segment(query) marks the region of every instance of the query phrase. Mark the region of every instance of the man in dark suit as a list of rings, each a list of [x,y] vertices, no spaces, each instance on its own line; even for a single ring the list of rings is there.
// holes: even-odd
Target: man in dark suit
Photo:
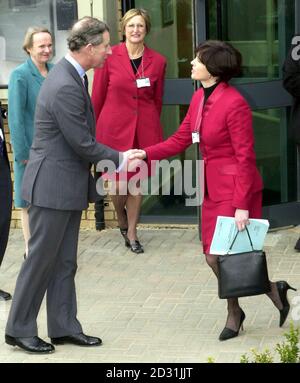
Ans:
[[[89,202],[95,202],[97,194],[94,180],[90,171],[92,163],[96,164],[102,160],[109,160],[117,167],[126,163],[130,151],[121,153],[95,141],[95,122],[93,109],[90,98],[84,83],[85,73],[88,69],[101,67],[111,52],[109,31],[106,24],[94,18],[84,17],[73,26],[68,41],[69,53],[55,65],[43,83],[37,101],[35,119],[35,135],[23,181],[23,198],[29,202],[29,221],[31,237],[29,243],[29,254],[23,265],[17,280],[14,296],[6,327],[5,339],[8,344],[19,347],[29,352],[44,353],[54,352],[54,344],[69,343],[84,346],[96,346],[102,343],[100,338],[85,335],[77,318],[77,309],[75,285],[75,277],[77,266],[77,249],[79,230],[82,211],[87,208]],[[48,334],[52,344],[45,342],[37,336],[37,318],[42,300],[47,292],[47,312]]]
[[[10,225],[11,218],[12,200],[12,187],[9,162],[6,148],[3,122],[2,117],[6,117],[6,111],[1,108],[1,102],[0,105],[0,202],[1,206],[0,211],[1,212],[0,217],[0,267],[6,250],[8,240]],[[8,293],[0,289],[0,300],[10,300],[12,296]]]
[[[295,36],[292,41],[292,46],[284,63],[283,70],[283,85],[286,90],[294,97],[294,103],[291,116],[291,123],[293,131],[294,138],[297,146],[298,158],[300,158],[300,53],[299,55],[300,48],[300,44],[298,36]],[[300,237],[295,246],[296,250],[300,251]],[[297,181],[300,182],[300,180]]]

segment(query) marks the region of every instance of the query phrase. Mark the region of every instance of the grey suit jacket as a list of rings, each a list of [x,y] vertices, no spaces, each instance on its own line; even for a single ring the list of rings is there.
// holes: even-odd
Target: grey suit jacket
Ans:
[[[94,202],[97,196],[95,182],[90,172],[91,163],[96,163],[101,160],[112,160],[117,168],[122,160],[122,155],[116,151],[95,141],[95,118],[90,98],[77,71],[64,57],[54,67],[48,75],[41,88],[37,101],[35,116],[35,134],[23,180],[22,195],[24,199],[33,205],[60,210],[82,210],[88,208],[88,202]]]

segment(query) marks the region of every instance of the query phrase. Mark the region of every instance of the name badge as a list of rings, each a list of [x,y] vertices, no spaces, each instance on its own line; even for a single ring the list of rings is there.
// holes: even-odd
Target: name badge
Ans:
[[[199,132],[192,132],[192,142],[195,143],[200,143],[200,137]]]
[[[137,86],[137,88],[149,87],[151,86],[150,81],[150,79],[148,78],[141,78],[136,80]]]

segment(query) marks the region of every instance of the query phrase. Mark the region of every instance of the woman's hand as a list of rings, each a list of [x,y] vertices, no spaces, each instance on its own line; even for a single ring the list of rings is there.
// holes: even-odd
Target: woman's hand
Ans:
[[[134,149],[129,155],[129,157],[128,155],[129,160],[133,160],[137,159],[142,160],[146,158],[146,152],[144,150],[138,149]]]
[[[248,210],[236,209],[235,214],[235,222],[237,227],[239,231],[243,231],[245,229],[246,225],[248,225],[250,224],[249,217],[249,212]]]

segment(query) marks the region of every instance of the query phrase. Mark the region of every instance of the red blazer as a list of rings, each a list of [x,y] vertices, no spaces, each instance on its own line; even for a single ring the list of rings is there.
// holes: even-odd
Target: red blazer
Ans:
[[[263,189],[262,180],[256,166],[256,162],[254,150],[254,140],[252,124],[252,116],[250,108],[246,101],[235,88],[225,83],[220,83],[209,97],[203,109],[200,131],[200,149],[205,166],[206,189],[210,198],[216,202],[231,200],[233,207],[248,210],[252,194]],[[182,152],[192,143],[192,132],[197,130],[196,123],[198,111],[203,97],[203,89],[201,88],[194,94],[186,117],[176,132],[165,141],[159,144],[145,148],[148,161],[166,158]]]
[[[113,54],[108,57],[103,68],[95,70],[92,94],[92,101],[94,108],[97,122],[96,129],[96,137],[97,141],[107,145],[119,151],[124,151],[134,147],[136,137],[140,148],[154,144],[162,141],[162,128],[160,122],[160,116],[162,105],[163,90],[166,65],[166,60],[163,56],[151,49],[145,46],[143,57],[144,76],[150,79],[151,87],[137,88],[136,81],[139,77],[138,73],[134,74],[127,51],[125,43],[122,43],[112,48]],[[138,70],[141,76],[142,69],[141,64]]]

